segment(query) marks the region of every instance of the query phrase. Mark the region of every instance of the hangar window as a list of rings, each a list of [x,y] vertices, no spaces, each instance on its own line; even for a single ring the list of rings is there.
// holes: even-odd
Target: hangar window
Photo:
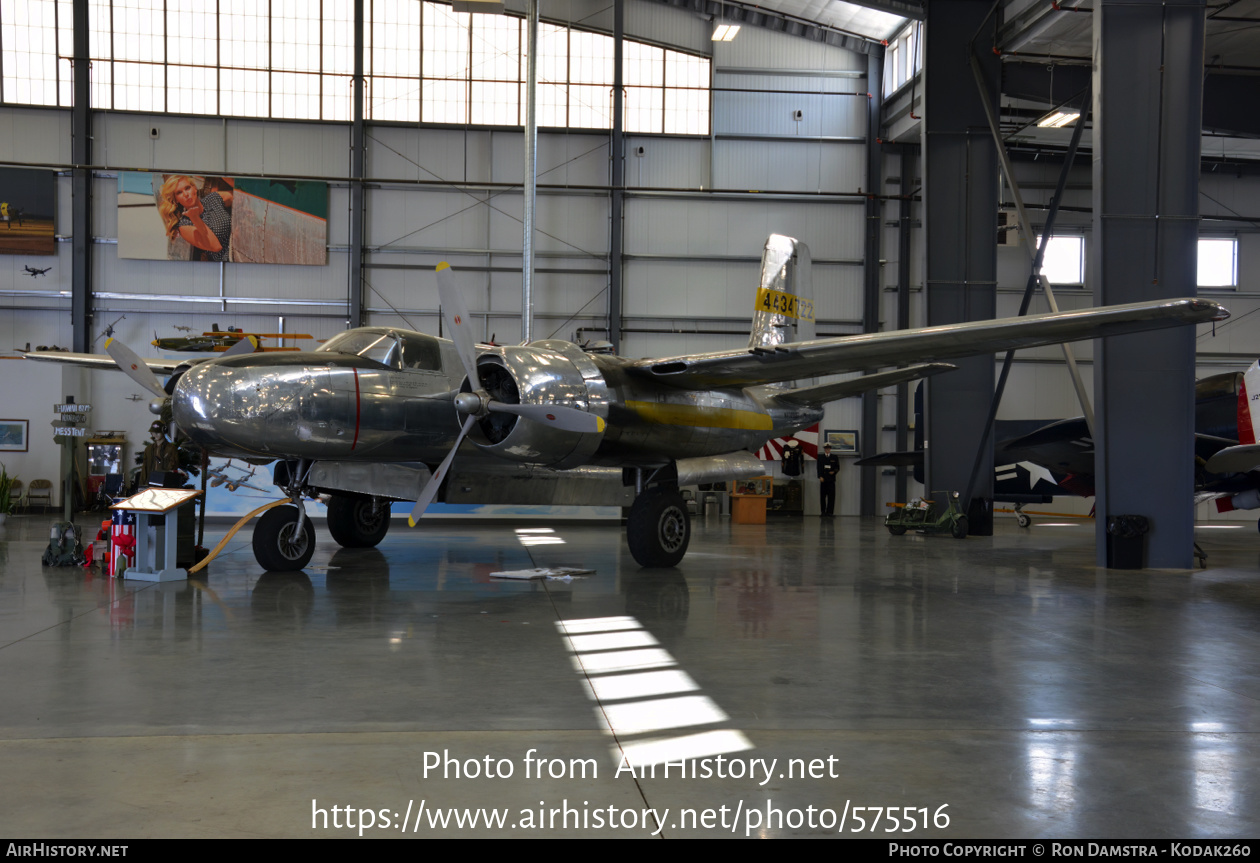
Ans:
[[[1199,287],[1224,287],[1233,288],[1237,286],[1237,270],[1238,242],[1236,238],[1199,238],[1198,243],[1198,274],[1197,283]]]
[[[348,122],[353,114],[353,0],[211,0],[88,0],[92,102],[97,109]],[[464,14],[443,3],[408,0],[365,0],[365,116],[376,121],[521,126],[524,120],[527,32],[519,16]],[[0,3],[0,103],[72,106],[73,0],[25,0]],[[539,30],[537,107],[540,126],[610,129],[614,40],[609,35],[543,22]],[[710,125],[710,58],[625,40],[625,131],[707,135]]]
[[[1083,286],[1085,267],[1085,248],[1084,237],[1080,235],[1052,235],[1049,240],[1043,259],[1042,273],[1053,286]]]

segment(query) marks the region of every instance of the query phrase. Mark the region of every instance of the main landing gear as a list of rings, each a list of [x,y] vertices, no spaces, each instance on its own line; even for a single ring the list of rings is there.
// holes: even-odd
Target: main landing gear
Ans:
[[[645,567],[674,567],[682,560],[689,544],[691,530],[690,519],[684,499],[676,485],[665,484],[641,490],[630,509],[627,524],[627,539],[631,553],[636,562]]]
[[[332,495],[327,506],[327,525],[332,538],[341,546],[347,548],[373,548],[382,541],[390,527],[390,505],[388,501],[375,500],[369,497],[356,497]]]
[[[254,529],[252,545],[257,562],[266,570],[276,572],[301,570],[311,559],[315,546],[315,532],[310,520],[304,513],[291,506],[278,506],[263,513]]]

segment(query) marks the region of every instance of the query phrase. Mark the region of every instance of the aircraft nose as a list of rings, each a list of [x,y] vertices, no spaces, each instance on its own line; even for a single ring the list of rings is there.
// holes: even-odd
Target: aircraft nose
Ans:
[[[180,377],[176,386],[173,401],[173,414],[176,425],[196,443],[207,448],[223,443],[228,431],[248,424],[257,414],[258,397],[254,370],[250,368],[237,368],[214,363],[207,363],[192,367]]]

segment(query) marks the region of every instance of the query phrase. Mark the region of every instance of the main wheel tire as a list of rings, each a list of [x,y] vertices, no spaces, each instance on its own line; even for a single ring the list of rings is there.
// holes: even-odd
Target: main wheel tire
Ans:
[[[685,555],[690,539],[690,520],[684,499],[676,489],[655,488],[645,491],[636,498],[630,510],[627,526],[627,539],[632,556],[642,567],[672,567],[677,565]]]
[[[891,535],[896,536],[900,536],[905,534],[907,530],[906,527],[898,525],[888,525],[888,529]]]
[[[293,507],[281,506],[266,511],[260,518],[254,530],[252,545],[257,562],[267,571],[284,572],[301,570],[311,559],[315,546],[315,532],[310,519],[303,517],[302,522],[303,528],[300,534],[297,530],[297,512]]]
[[[968,530],[969,526],[967,517],[964,515],[959,515],[955,521],[951,529],[952,536],[956,539],[964,539],[968,534]]]
[[[374,511],[372,499],[334,495],[327,505],[327,524],[330,535],[341,546],[347,548],[373,548],[382,541],[390,527],[390,508],[387,502]]]

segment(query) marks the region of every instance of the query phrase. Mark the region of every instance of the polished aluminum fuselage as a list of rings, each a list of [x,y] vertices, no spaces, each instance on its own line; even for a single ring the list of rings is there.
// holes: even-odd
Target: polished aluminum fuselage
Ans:
[[[407,364],[405,349],[386,362],[331,350],[241,356],[195,365],[181,376],[174,391],[175,423],[196,443],[219,455],[249,458],[438,463],[450,449],[462,420],[452,403],[457,392],[469,387],[453,345],[446,340],[401,330],[371,327],[369,332],[390,334],[404,345],[425,347],[428,368]],[[659,466],[674,460],[756,449],[768,439],[812,424],[822,418],[820,409],[778,407],[756,389],[723,388],[701,391],[674,388],[627,373],[625,358],[586,353],[568,341],[544,341],[521,347],[479,347],[479,368],[499,365],[512,376],[520,403],[563,404],[596,413],[608,422],[602,434],[555,431],[518,418],[505,438],[495,441],[475,428],[471,440],[485,452],[511,462],[571,468],[584,464],[611,466]]]

